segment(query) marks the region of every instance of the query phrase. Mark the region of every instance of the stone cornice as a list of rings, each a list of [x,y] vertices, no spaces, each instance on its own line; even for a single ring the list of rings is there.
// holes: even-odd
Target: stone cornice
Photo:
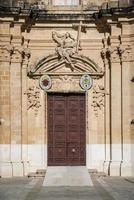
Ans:
[[[110,19],[114,19],[114,21],[113,20],[108,20],[108,23],[114,23],[115,20],[116,21],[120,22],[118,23],[129,22],[134,21],[133,15],[134,9],[133,5],[132,7],[124,8],[112,8],[108,9],[92,10],[84,10],[83,6],[78,9],[72,7],[68,9],[67,10],[67,6],[65,11],[65,9],[56,9],[51,11],[50,9],[46,7],[47,8],[43,10],[37,9],[22,9],[18,7],[0,7],[0,17],[8,17],[10,22],[10,19],[16,16],[18,19],[21,18],[23,19],[29,17],[29,19],[39,21],[47,21],[52,20],[57,21],[61,20],[62,21],[66,20],[67,21],[71,20],[71,21],[75,20],[95,21],[102,18]]]

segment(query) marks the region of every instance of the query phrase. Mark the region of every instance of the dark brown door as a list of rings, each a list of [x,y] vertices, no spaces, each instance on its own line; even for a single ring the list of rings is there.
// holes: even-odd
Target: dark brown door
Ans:
[[[83,94],[48,94],[48,164],[49,166],[53,166],[68,165],[68,166],[75,165],[85,165],[86,159],[86,148],[85,117],[85,95]]]

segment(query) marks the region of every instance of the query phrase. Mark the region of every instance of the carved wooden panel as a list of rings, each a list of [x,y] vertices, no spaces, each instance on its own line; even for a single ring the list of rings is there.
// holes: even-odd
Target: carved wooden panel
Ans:
[[[85,165],[86,159],[86,142],[85,125],[85,95],[83,94],[48,94],[48,165],[53,165],[57,166],[62,165]]]

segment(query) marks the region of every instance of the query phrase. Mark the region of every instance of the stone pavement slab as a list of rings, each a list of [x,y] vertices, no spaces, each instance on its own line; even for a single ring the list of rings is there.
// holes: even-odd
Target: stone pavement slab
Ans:
[[[44,199],[44,197],[48,200],[103,200],[99,194],[97,193],[95,188],[91,187],[75,187],[71,186],[73,187],[45,187],[46,189],[47,190],[43,189],[41,190],[39,195],[39,199],[42,200]],[[28,199],[27,199],[25,200],[30,200]]]
[[[93,186],[86,186],[76,187],[72,186],[70,187],[66,186],[62,187],[45,187],[43,186],[44,178],[11,178],[5,179],[1,178],[0,181],[0,200],[134,200],[134,183],[127,181],[127,178],[115,177],[99,177],[96,175],[91,175],[91,178],[93,182]]]

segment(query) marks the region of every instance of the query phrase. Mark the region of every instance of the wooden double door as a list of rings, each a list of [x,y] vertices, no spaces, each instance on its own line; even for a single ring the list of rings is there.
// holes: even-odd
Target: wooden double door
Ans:
[[[57,94],[51,93],[53,94],[48,94],[48,166],[71,166],[76,165],[74,166],[85,165],[86,163],[86,132],[85,109],[85,94]]]

